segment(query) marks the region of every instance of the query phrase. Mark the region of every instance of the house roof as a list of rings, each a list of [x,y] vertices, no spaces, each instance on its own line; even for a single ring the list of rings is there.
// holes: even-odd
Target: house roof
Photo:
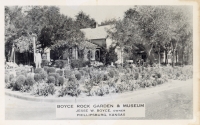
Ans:
[[[95,28],[91,28],[81,29],[82,32],[84,32],[86,39],[92,40],[93,39],[103,39],[107,38],[108,35],[106,29],[112,28],[111,27],[111,25],[106,25],[104,26],[97,27]]]

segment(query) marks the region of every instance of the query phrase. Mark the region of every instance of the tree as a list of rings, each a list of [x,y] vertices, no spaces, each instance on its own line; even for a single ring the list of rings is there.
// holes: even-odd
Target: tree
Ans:
[[[106,65],[108,65],[109,63],[109,66],[112,62],[115,63],[116,62],[118,58],[117,57],[117,53],[115,51],[116,46],[113,47],[111,46],[108,51],[106,55]]]
[[[189,28],[183,27],[185,26],[189,26],[188,21],[187,15],[188,14],[184,13],[183,9],[189,9],[187,8],[176,7],[168,6],[135,6],[135,7],[126,11],[123,19],[116,22],[112,29],[108,30],[109,37],[115,41],[114,45],[115,44],[118,44],[119,46],[123,46],[127,49],[133,49],[134,47],[134,43],[138,44],[142,44],[144,46],[147,57],[148,60],[153,61],[153,55],[152,50],[154,45],[155,46],[159,47],[161,46],[165,48],[165,44],[170,44],[174,54],[176,49],[177,43],[177,41],[180,41],[181,35],[179,34],[185,34]],[[173,58],[175,57],[173,54]]]
[[[62,57],[62,56],[66,51],[68,49],[72,47],[78,46],[76,45],[82,45],[81,42],[84,41],[84,34],[79,30],[70,30],[72,31],[67,31],[64,35],[65,37],[61,40],[62,39],[58,40],[60,39],[54,41],[54,43],[51,47],[51,49],[58,52],[57,55],[58,53],[58,58]],[[83,46],[79,46],[81,47]]]
[[[49,46],[53,45],[53,40],[52,42],[53,36],[53,26],[49,25],[51,26],[44,26],[41,31],[41,34],[39,36],[38,41],[39,39],[39,44],[41,44],[41,48],[43,49],[43,52],[46,47],[51,47]]]
[[[15,40],[22,36],[23,34],[23,36],[27,36],[28,34],[26,32],[24,28],[26,25],[24,17],[25,16],[22,12],[22,7],[14,6],[10,7],[6,6],[5,9],[5,55],[7,60],[11,53],[13,42],[14,44],[14,40]]]
[[[88,28],[94,28],[96,25],[96,21],[92,18],[89,17],[89,15],[87,15],[82,11],[80,11],[76,16],[76,21],[75,21],[77,26],[79,29]]]
[[[112,19],[106,20],[101,22],[100,26],[108,25],[112,25],[116,23],[114,22],[118,21],[114,18]]]

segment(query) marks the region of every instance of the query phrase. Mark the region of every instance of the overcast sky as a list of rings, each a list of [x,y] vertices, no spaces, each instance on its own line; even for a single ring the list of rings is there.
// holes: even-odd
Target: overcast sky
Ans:
[[[95,19],[99,24],[103,21],[108,19],[115,18],[117,19],[120,18],[122,19],[124,15],[124,12],[130,8],[134,7],[132,6],[58,6],[60,7],[60,11],[61,13],[73,18],[75,18],[75,14],[76,16],[78,12],[82,10],[84,12],[89,15],[90,15],[90,17]]]

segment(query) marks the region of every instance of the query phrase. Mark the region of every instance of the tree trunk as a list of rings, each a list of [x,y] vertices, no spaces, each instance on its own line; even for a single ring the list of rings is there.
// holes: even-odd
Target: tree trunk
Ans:
[[[144,45],[145,50],[147,57],[146,63],[147,62],[154,62],[153,58],[152,57],[152,52],[151,54],[153,46],[151,45]]]
[[[160,69],[160,50],[158,53],[158,66]]]
[[[158,57],[159,57],[158,60],[158,66],[160,69],[160,48],[159,46]]]
[[[168,62],[168,57],[167,56],[168,52],[169,51],[165,50],[165,56],[164,54],[165,58],[165,63],[167,66]]]
[[[175,61],[175,49],[173,49],[172,54],[172,66],[173,68],[175,64],[174,59]]]

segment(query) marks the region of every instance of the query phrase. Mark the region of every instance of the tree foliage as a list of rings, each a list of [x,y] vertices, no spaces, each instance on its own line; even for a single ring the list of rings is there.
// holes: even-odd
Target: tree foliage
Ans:
[[[86,14],[82,11],[80,11],[76,16],[76,23],[77,27],[81,29],[86,28],[94,28],[96,25],[96,21],[92,18],[90,18],[90,16]]]
[[[189,12],[191,12],[190,8],[189,8],[182,6],[136,6],[133,8],[131,8],[125,12],[124,17],[122,20],[118,20],[115,24],[112,29],[108,30],[109,37],[114,40],[116,41],[116,43],[114,43],[120,45],[118,46],[123,46],[127,49],[134,49],[134,44],[141,44],[143,45],[145,49],[144,50],[147,54],[148,59],[152,61],[153,54],[152,52],[153,46],[161,46],[165,48],[165,45],[169,44],[174,54],[174,52],[177,48],[177,46],[182,42],[186,40],[182,38],[189,36],[187,35],[192,33],[191,16]]]

